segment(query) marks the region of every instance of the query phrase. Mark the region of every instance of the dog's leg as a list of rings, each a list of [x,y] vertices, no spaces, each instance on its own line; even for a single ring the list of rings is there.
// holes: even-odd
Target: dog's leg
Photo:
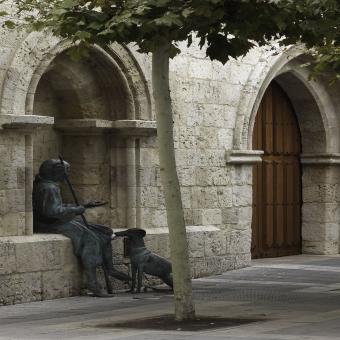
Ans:
[[[171,273],[168,274],[168,275],[161,277],[164,283],[165,283],[173,289],[173,281]]]
[[[134,293],[136,285],[137,268],[137,266],[135,264],[131,263],[131,273],[132,277],[131,286],[130,292]]]
[[[113,289],[111,281],[109,275],[108,270],[105,265],[103,265],[103,269],[104,273],[105,281],[108,294],[113,294]]]
[[[137,293],[140,293],[141,292],[143,277],[144,269],[144,265],[142,264],[141,263],[138,267],[138,278],[137,289]]]

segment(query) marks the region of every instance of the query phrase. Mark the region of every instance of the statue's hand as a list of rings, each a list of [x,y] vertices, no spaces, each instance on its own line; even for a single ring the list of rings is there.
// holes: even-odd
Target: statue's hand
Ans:
[[[85,209],[98,207],[101,206],[105,205],[109,202],[95,201],[91,201],[89,202],[85,204],[84,203],[84,207]]]
[[[76,215],[80,215],[84,213],[85,211],[85,210],[84,206],[77,206],[75,207],[74,208],[74,212]]]

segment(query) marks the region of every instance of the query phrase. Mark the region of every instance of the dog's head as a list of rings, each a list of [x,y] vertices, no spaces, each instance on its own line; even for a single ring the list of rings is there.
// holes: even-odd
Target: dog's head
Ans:
[[[143,229],[133,228],[122,231],[114,233],[114,236],[119,237],[126,237],[130,239],[136,238],[143,239],[146,234],[146,231]]]

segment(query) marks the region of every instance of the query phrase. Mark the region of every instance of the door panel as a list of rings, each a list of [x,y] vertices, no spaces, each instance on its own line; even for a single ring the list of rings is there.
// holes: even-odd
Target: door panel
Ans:
[[[252,230],[252,258],[292,255],[301,253],[301,174],[299,158],[301,150],[301,139],[298,125],[293,108],[287,96],[276,83],[272,82],[265,94],[260,105],[254,126],[253,143],[253,149],[264,151],[262,163],[254,166],[253,175],[253,207]]]

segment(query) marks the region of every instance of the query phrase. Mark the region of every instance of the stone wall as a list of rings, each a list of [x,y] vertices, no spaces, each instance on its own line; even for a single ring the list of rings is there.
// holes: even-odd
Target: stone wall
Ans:
[[[0,278],[4,288],[0,294],[1,303],[12,303],[79,294],[81,287],[78,265],[71,253],[70,242],[61,236],[32,235],[31,195],[33,174],[37,172],[40,162],[47,158],[56,158],[60,152],[72,165],[71,179],[82,203],[94,199],[107,201],[108,205],[87,212],[88,220],[110,224],[113,228],[138,227],[147,229],[147,245],[157,253],[169,258],[169,250],[166,213],[160,178],[154,108],[152,97],[151,56],[139,54],[133,46],[126,47],[115,44],[106,48],[93,47],[88,57],[79,62],[72,61],[66,54],[72,43],[45,34],[8,31],[2,28],[0,32],[0,157],[0,253],[3,260],[0,264]],[[308,69],[300,67],[305,61],[302,48],[295,47],[273,54],[270,48],[254,48],[245,57],[230,61],[225,65],[208,60],[195,43],[189,48],[180,43],[181,54],[170,61],[170,76],[171,94],[174,113],[174,134],[177,165],[188,235],[193,278],[250,265],[252,202],[252,163],[260,161],[260,152],[252,149],[252,132],[257,110],[267,86],[274,78],[286,92],[296,111],[302,134],[303,157],[314,157],[313,163],[322,162],[319,166],[303,164],[303,221],[302,225],[303,251],[321,254],[339,253],[338,168],[340,161],[339,121],[340,93],[339,87],[327,88],[327,78],[308,83]],[[118,266],[125,267],[122,244],[114,244],[114,258]],[[8,124],[9,117],[21,117],[26,123]],[[66,187],[62,190],[66,201],[72,200]],[[60,278],[51,285],[50,275]],[[38,256],[44,256],[48,262],[42,263]],[[54,122],[44,118],[54,117]],[[40,129],[44,120],[45,129]]]

